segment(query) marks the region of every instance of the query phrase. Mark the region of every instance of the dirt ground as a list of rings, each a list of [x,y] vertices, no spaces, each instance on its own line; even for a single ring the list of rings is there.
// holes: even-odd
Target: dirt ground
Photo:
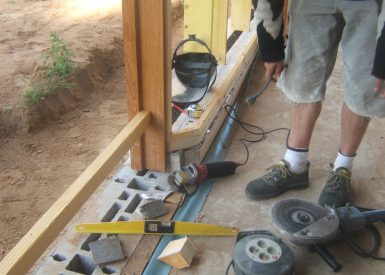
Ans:
[[[0,261],[7,253],[38,219],[109,143],[119,132],[127,122],[126,98],[125,94],[121,11],[120,0],[97,0],[93,1],[79,0],[48,1],[16,0],[0,0],[0,27],[2,31],[0,38],[0,221]],[[49,34],[56,31],[73,51],[75,60],[79,63],[75,78],[76,88],[70,91],[65,91],[59,96],[48,98],[36,106],[26,108],[22,101],[24,91],[29,87],[41,64],[41,54],[49,48]],[[174,19],[180,17],[178,4],[179,0],[173,2]],[[173,26],[173,33],[181,33],[181,18]],[[174,34],[174,45],[179,40]]]

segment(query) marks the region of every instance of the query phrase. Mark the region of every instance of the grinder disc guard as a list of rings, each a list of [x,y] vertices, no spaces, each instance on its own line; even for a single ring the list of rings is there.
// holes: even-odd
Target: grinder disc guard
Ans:
[[[290,199],[279,202],[272,208],[272,217],[273,221],[277,226],[285,237],[295,244],[303,246],[322,243],[331,240],[338,233],[339,227],[339,220],[336,214],[332,209],[329,211],[320,206],[307,201],[296,199]]]

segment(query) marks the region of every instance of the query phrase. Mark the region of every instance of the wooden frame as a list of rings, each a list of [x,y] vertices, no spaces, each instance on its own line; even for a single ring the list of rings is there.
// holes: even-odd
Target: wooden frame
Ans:
[[[227,38],[227,28],[228,6],[228,0],[184,0],[184,38],[187,39],[190,34],[195,34],[198,39],[204,40],[216,58],[219,64],[226,64]],[[200,45],[190,43],[184,46],[184,50],[189,51],[198,51],[207,52],[207,49]]]
[[[255,32],[248,32],[242,34],[227,54],[227,64],[218,66],[218,78],[211,90],[200,103],[204,107],[205,111],[200,119],[192,119],[183,113],[173,125],[169,148],[170,152],[182,151],[183,155],[180,162],[183,164],[202,161],[225,118],[226,114],[223,108],[223,104],[232,104],[237,96],[242,83],[256,53],[257,47],[257,38]],[[252,21],[252,28],[255,28],[255,21]],[[177,79],[172,80],[177,82]]]
[[[42,254],[49,245],[56,237],[89,197],[111,172],[127,153],[129,149],[140,137],[145,131],[150,124],[150,112],[142,111],[134,117],[108,146],[91,164],[37,222],[17,244],[4,258],[0,263],[0,274],[25,274],[29,269]]]
[[[203,101],[206,110],[202,118],[189,123],[190,120],[182,115],[174,125],[171,135],[171,94],[170,29],[170,0],[122,0],[124,41],[129,112],[130,122],[109,145],[37,222],[0,263],[0,274],[25,274],[90,196],[131,148],[132,168],[167,171],[168,159],[172,151],[182,151],[185,159],[192,161],[201,161],[206,153],[225,117],[222,105],[234,102],[239,89],[253,58],[257,46],[255,33],[244,34],[226,56],[228,63],[220,66],[217,83]],[[225,12],[223,0],[213,0],[221,19]],[[214,20],[215,28],[224,30],[224,26]],[[223,40],[222,34],[217,36],[217,41]],[[209,136],[205,136],[208,130],[214,132]],[[201,146],[192,148],[198,141]]]
[[[231,11],[231,28],[234,30],[243,31],[247,32],[250,31],[250,18],[252,6],[252,1],[250,0],[232,0]]]
[[[148,169],[162,171],[167,170],[168,161],[167,152],[167,141],[169,137],[171,126],[171,67],[170,56],[171,52],[170,39],[170,0],[122,0],[124,42],[128,106],[129,118],[132,118],[139,110],[151,110],[153,122],[140,141],[135,144],[131,151],[131,165],[135,170]]]

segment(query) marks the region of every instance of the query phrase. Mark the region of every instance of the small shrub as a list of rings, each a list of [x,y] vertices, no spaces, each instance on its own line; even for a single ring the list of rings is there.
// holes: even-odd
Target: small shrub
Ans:
[[[69,89],[74,87],[74,83],[69,80],[76,70],[78,64],[73,59],[73,55],[71,50],[58,35],[57,33],[50,33],[50,48],[47,53],[43,54],[42,58],[44,62],[43,68],[44,72],[43,76],[37,81],[38,83],[25,92],[24,96],[28,104],[35,104],[37,103],[46,96],[56,92],[59,89]]]
[[[7,106],[3,108],[3,112],[5,113],[9,113],[12,112],[13,108],[12,106]]]
[[[36,104],[37,103],[44,97],[44,93],[41,89],[37,87],[34,87],[29,90],[26,91],[24,95],[28,103],[32,104]]]

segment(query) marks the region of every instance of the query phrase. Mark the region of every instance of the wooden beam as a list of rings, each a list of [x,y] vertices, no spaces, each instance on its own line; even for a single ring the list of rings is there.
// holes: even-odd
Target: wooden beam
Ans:
[[[123,26],[124,48],[126,91],[128,106],[128,117],[130,121],[142,108],[141,97],[139,91],[138,58],[138,48],[139,48],[137,36],[138,19],[137,14],[137,5],[136,1],[123,1],[122,2]],[[140,138],[131,149],[131,167],[136,170],[144,170],[143,161],[143,145],[142,138]]]
[[[213,0],[212,30],[212,34],[211,49],[219,64],[226,64],[227,43],[227,39],[228,5],[228,0]]]
[[[150,113],[146,111],[142,111],[134,117],[108,146],[76,180],[54,204],[48,210],[24,236],[17,244],[3,259],[0,263],[0,274],[25,274],[51,243],[95,190],[105,179],[110,174],[112,170],[122,159],[128,152],[131,147],[144,132],[146,128],[150,125]]]
[[[204,40],[216,58],[219,64],[225,64],[226,60],[227,44],[228,0],[185,0],[184,5],[184,38],[187,39],[190,34],[195,34],[198,39]],[[195,43],[189,43],[184,45],[184,51],[203,52],[207,52],[207,48]]]
[[[153,170],[164,171],[167,169],[167,140],[171,127],[171,70],[170,23],[170,0],[123,0],[123,16],[125,49],[126,73],[128,92],[128,97],[129,105],[131,116],[135,111],[142,110],[150,110],[152,114],[152,122],[142,139],[142,145],[137,145],[132,151],[133,167],[141,167]]]
[[[210,49],[211,47],[212,35],[213,13],[213,0],[184,0],[184,38],[187,39],[189,34],[195,34],[198,39],[204,40]],[[207,49],[197,43],[187,43],[184,47],[184,51],[201,52],[207,52]]]
[[[191,240],[191,239],[186,236],[185,238],[174,240],[169,242],[162,252],[158,257],[158,260],[162,261],[177,269],[181,269],[189,267],[196,253],[196,249]]]
[[[245,31],[250,31],[250,21],[252,6],[252,1],[250,0],[232,0],[231,7],[231,28],[232,30]]]

